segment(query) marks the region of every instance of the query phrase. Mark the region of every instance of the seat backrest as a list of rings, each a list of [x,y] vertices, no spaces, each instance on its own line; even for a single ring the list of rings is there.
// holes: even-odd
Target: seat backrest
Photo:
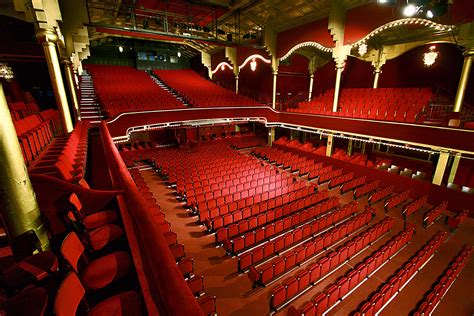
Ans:
[[[85,249],[82,243],[79,238],[75,232],[70,232],[63,241],[61,245],[61,253],[64,258],[71,266],[76,273],[78,273],[78,268],[79,262],[84,253]]]
[[[81,213],[82,211],[82,204],[79,199],[78,196],[74,193],[72,193],[69,197],[69,202],[75,207],[77,211]]]
[[[54,311],[56,316],[75,316],[78,309],[85,294],[85,290],[78,277],[76,273],[70,272],[65,278],[61,284],[56,295],[54,307]]]

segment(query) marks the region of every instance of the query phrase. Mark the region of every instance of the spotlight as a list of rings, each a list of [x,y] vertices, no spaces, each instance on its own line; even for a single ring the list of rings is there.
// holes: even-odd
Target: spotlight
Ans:
[[[419,8],[412,4],[408,4],[404,7],[403,11],[403,15],[406,17],[412,17],[417,13],[418,9]]]
[[[385,5],[394,6],[396,4],[396,0],[377,0],[377,3],[380,5]]]
[[[428,19],[432,19],[434,16],[434,14],[432,10],[428,9],[426,12],[426,16]]]
[[[123,46],[119,46],[118,49],[120,53],[122,53],[124,49]]]
[[[178,58],[182,57],[181,56],[181,52],[179,50],[177,53]]]

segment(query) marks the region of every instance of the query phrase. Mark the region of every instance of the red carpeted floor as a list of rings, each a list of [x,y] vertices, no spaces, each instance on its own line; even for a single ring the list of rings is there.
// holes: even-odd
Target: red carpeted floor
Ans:
[[[253,288],[248,276],[237,272],[237,259],[226,255],[224,249],[215,246],[213,235],[206,232],[204,227],[197,223],[197,217],[191,215],[184,207],[184,203],[177,200],[175,193],[151,168],[141,172],[172,225],[172,230],[178,234],[178,242],[185,244],[186,258],[194,258],[196,274],[204,275],[205,293],[217,296],[217,311],[219,315],[270,315],[269,305],[271,289],[281,281],[295,274],[300,268],[285,275],[267,287]],[[468,219],[448,240],[428,263],[379,315],[408,315],[465,243],[474,244],[474,220]],[[411,243],[409,244],[349,296],[333,308],[327,315],[348,315],[407,260],[430,238],[439,230],[448,230],[444,223],[444,217],[426,230],[421,225],[423,211],[419,211],[408,219],[409,223],[417,225],[416,233]],[[472,258],[436,310],[434,315],[474,315],[474,260]],[[302,296],[291,303],[298,308],[342,275],[404,228],[400,207],[387,212],[396,219],[395,228],[389,233],[323,280]],[[383,203],[376,204],[377,216],[368,224],[373,224],[385,216],[382,207]],[[351,192],[342,196],[341,203],[346,204],[352,200]],[[367,204],[367,197],[362,197],[359,201],[361,211]],[[276,313],[285,316],[290,305]],[[338,189],[333,189],[330,195],[339,195]],[[322,185],[319,189],[325,189],[327,185]],[[319,256],[310,261],[315,262]]]

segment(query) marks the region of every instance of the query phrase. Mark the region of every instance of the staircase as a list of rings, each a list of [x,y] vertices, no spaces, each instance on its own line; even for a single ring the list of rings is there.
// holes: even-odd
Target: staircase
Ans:
[[[184,98],[178,94],[164,83],[156,76],[153,74],[149,74],[149,75],[154,82],[164,90],[170,93],[171,94],[179,101],[187,107],[191,107],[190,106]]]
[[[96,97],[92,78],[85,69],[83,71],[82,75],[80,78],[80,98],[79,105],[81,116],[81,120],[90,122],[91,123],[99,123],[103,118],[101,114],[101,108]]]

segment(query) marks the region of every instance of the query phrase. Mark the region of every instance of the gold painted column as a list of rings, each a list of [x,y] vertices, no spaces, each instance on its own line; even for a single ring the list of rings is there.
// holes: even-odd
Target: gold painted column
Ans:
[[[378,88],[378,84],[380,75],[382,72],[381,67],[376,67],[374,71],[374,76],[373,89],[377,89]]]
[[[237,74],[235,77],[235,91],[237,95],[239,92],[239,78]]]
[[[326,156],[331,157],[333,150],[333,136],[332,134],[328,134],[326,150]]]
[[[47,233],[42,221],[40,212],[24,161],[17,135],[10,114],[1,81],[0,82],[0,209],[9,238],[12,240],[28,231],[33,230],[36,234],[43,250],[49,249],[49,241]],[[13,254],[18,253],[16,249],[12,248]]]
[[[474,48],[469,50],[464,53],[464,62],[456,96],[454,104],[453,112],[457,113],[461,112],[463,101],[464,101],[465,93],[468,82],[474,56]]]
[[[55,98],[60,114],[63,126],[64,133],[70,133],[73,129],[72,119],[70,113],[62,76],[56,48],[57,35],[52,30],[37,30],[37,38],[42,43],[50,76]]]
[[[308,101],[311,101],[312,99],[313,89],[314,79],[314,75],[312,72],[310,75],[309,88]]]
[[[433,177],[432,183],[437,185],[441,185],[449,158],[450,155],[449,152],[442,151],[440,154],[436,168],[435,173]]]
[[[77,96],[75,80],[74,81],[74,76],[72,68],[72,62],[67,59],[63,59],[62,62],[64,69],[69,92],[74,107],[77,120],[80,121],[81,119],[79,104]]]
[[[352,155],[353,144],[353,140],[351,139],[349,139],[348,142],[347,154],[350,156]]]
[[[276,102],[277,84],[277,79],[278,71],[276,70],[277,71],[273,71],[273,82],[272,99],[272,105],[273,109],[276,109]]]
[[[336,79],[334,95],[334,99],[332,111],[335,112],[337,112],[339,99],[340,87],[341,79],[344,66],[343,64],[337,64],[336,67],[336,71],[337,71],[336,75]]]
[[[271,147],[273,142],[275,139],[275,129],[274,127],[270,127],[268,131],[268,146],[270,146]]]
[[[460,153],[456,153],[453,157],[453,162],[451,167],[450,174],[448,179],[448,183],[454,183],[460,161],[462,154]]]

